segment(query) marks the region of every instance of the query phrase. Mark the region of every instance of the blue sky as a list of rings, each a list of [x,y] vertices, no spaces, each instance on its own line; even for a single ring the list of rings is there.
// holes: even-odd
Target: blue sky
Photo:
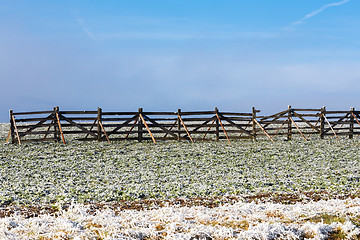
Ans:
[[[49,109],[58,105],[62,110],[95,109],[99,106],[105,110],[136,111],[139,106],[147,110],[209,110],[216,106],[221,110],[250,111],[252,106],[269,113],[283,110],[289,104],[295,107],[320,107],[325,105],[329,109],[346,109],[353,107],[360,109],[360,98],[358,92],[360,88],[360,1],[356,0],[199,0],[147,0],[87,1],[83,0],[61,1],[31,1],[1,0],[0,5],[0,74],[2,98],[0,102],[0,122],[8,122],[8,109],[16,111]]]

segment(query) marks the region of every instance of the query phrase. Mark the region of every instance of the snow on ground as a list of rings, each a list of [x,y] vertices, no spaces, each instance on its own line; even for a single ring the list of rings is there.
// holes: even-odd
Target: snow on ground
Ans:
[[[290,204],[266,203],[247,203],[240,200],[234,204],[227,204],[213,208],[199,206],[189,207],[164,207],[157,209],[140,211],[134,210],[125,210],[116,213],[111,208],[99,210],[94,214],[90,214],[88,205],[72,203],[69,208],[54,215],[48,214],[26,219],[20,214],[0,219],[0,239],[7,239],[131,239],[273,239],[327,239],[330,235],[343,237],[338,239],[360,239],[360,198],[355,199],[335,200],[323,200],[316,202]]]

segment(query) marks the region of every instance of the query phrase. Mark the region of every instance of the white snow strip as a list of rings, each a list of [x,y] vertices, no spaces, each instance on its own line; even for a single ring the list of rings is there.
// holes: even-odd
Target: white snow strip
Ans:
[[[214,208],[198,207],[165,207],[153,210],[138,211],[134,210],[121,211],[117,216],[112,209],[105,209],[92,214],[88,213],[89,206],[74,203],[65,211],[59,212],[58,216],[43,215],[27,219],[20,215],[16,215],[0,219],[0,239],[49,238],[67,238],[80,239],[98,237],[105,239],[137,239],[146,238],[155,239],[161,237],[165,239],[189,239],[193,238],[202,239],[301,239],[326,239],[332,232],[339,231],[350,239],[360,236],[360,229],[358,225],[360,220],[360,198],[355,199],[333,200],[305,203],[299,203],[292,205],[268,203],[252,203],[238,202],[232,205],[229,204]]]

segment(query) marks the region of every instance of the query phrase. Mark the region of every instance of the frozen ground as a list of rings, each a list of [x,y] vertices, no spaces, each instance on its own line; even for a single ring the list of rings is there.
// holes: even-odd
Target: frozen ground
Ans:
[[[104,239],[159,238],[174,239],[208,238],[219,239],[326,239],[330,236],[338,236],[331,239],[359,239],[359,199],[360,175],[359,152],[360,140],[334,139],[304,141],[300,140],[271,142],[263,140],[257,142],[247,141],[233,141],[231,145],[224,141],[207,143],[163,142],[156,144],[149,142],[115,142],[110,144],[103,142],[84,142],[69,141],[65,146],[61,143],[33,143],[20,145],[4,144],[9,126],[1,125],[0,164],[0,202],[3,211],[14,206],[21,206],[31,211],[31,206],[49,206],[56,209],[73,201],[78,203],[64,210],[29,218],[25,215],[15,211],[11,217],[2,217],[0,224],[0,237],[12,239],[21,239],[25,236],[32,238],[75,238],[85,239],[98,236]],[[98,209],[96,213],[85,210],[92,205],[100,202],[111,204],[125,200],[129,201],[155,199],[165,202],[170,199],[183,199],[191,201],[196,198],[220,198],[224,196],[238,196],[235,202],[209,206],[173,205],[151,208],[147,210],[135,209],[122,210],[103,207]],[[268,193],[267,200],[255,203],[248,199],[244,201],[241,197]],[[272,201],[272,195],[280,196],[282,194],[292,196],[299,200],[295,205],[293,201]],[[301,200],[302,192],[316,194],[319,198]],[[316,201],[320,199],[330,199],[346,195],[355,198]]]
[[[306,203],[299,203],[291,205],[268,203],[246,203],[240,200],[234,204],[227,204],[213,208],[199,206],[193,207],[163,207],[158,209],[141,211],[131,210],[116,212],[107,208],[90,215],[88,207],[80,204],[73,204],[66,210],[53,215],[41,215],[37,217],[27,219],[20,215],[0,219],[0,238],[5,239],[133,239],[360,239],[360,198],[343,200],[331,200]]]

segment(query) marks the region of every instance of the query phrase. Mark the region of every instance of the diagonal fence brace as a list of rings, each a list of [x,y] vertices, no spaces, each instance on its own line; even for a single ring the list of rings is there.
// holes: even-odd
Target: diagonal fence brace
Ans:
[[[156,141],[147,124],[141,113],[139,115],[146,128],[152,139],[155,144],[156,142]]]
[[[260,124],[255,118],[254,120],[255,122],[261,129],[272,142],[274,142],[274,141],[271,137]]]

